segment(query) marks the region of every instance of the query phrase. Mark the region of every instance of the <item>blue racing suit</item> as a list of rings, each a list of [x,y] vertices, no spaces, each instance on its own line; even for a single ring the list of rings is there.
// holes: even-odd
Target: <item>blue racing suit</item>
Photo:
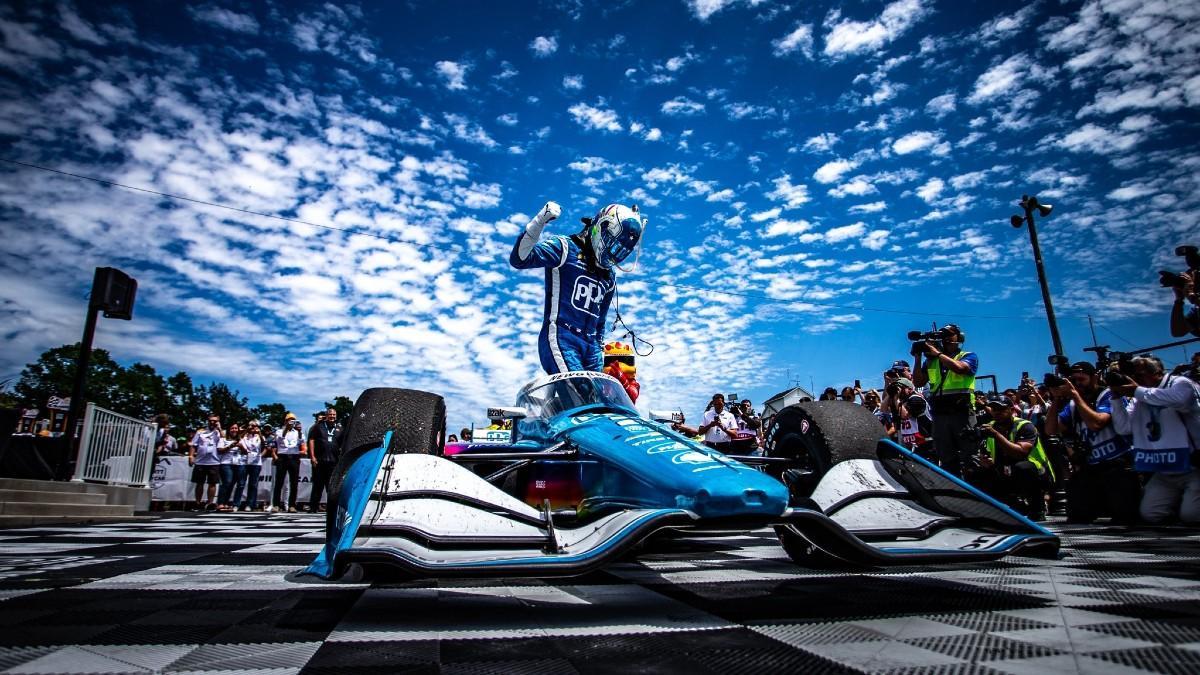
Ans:
[[[568,236],[555,236],[539,242],[542,225],[531,223],[519,236],[510,255],[510,264],[517,269],[545,268],[545,294],[543,323],[538,340],[539,356],[542,367],[549,374],[585,370],[599,371],[603,367],[602,342],[606,317],[615,289],[615,273],[589,266],[583,250]]]

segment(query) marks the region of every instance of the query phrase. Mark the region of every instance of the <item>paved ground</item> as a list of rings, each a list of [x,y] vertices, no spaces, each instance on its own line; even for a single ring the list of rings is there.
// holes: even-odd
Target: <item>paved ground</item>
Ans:
[[[855,574],[813,572],[794,567],[767,533],[660,546],[640,559],[570,581],[503,580],[337,585],[292,583],[284,576],[307,563],[322,542],[322,520],[306,515],[166,515],[148,522],[0,531],[0,673],[413,672],[480,673],[670,672],[705,673],[837,672],[1200,673],[1200,531],[1180,528],[1137,530],[1057,527],[1068,546],[1060,562],[1015,557],[996,564]]]

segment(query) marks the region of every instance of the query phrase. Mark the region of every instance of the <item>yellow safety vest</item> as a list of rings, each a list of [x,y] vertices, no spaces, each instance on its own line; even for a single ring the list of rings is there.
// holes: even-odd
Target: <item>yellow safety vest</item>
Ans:
[[[1030,450],[1027,459],[1041,471],[1047,472],[1052,480],[1056,478],[1046,455],[1039,436],[1038,435],[1035,447]],[[1022,426],[1032,423],[1022,418],[1013,418],[1014,424],[1008,435],[1009,442],[1016,443],[1015,434]],[[986,445],[989,455],[994,462],[996,458],[995,439],[989,436],[986,440]]]
[[[961,375],[947,368],[943,385],[943,380],[940,360],[935,358],[927,364],[928,383],[931,396],[940,396],[958,394],[969,394],[975,390],[975,374]],[[969,352],[961,351],[953,358],[960,361]]]

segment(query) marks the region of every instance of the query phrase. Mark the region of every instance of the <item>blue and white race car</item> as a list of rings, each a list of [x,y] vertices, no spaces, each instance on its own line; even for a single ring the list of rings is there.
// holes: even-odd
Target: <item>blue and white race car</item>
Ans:
[[[1060,544],[1056,536],[923,459],[884,439],[877,419],[862,407],[840,401],[800,403],[777,413],[767,431],[767,454],[762,457],[728,457],[678,433],[660,421],[641,417],[617,380],[597,372],[575,372],[541,377],[520,390],[514,407],[489,410],[489,414],[514,420],[509,443],[445,445],[445,401],[437,394],[403,389],[369,389],[359,397],[345,432],[341,457],[331,483],[326,545],[304,573],[335,580],[351,565],[390,567],[414,576],[535,576],[580,575],[627,554],[655,535],[773,528],[793,561],[809,567],[848,566],[866,567],[990,560],[1018,551],[1028,555],[1055,556]]]

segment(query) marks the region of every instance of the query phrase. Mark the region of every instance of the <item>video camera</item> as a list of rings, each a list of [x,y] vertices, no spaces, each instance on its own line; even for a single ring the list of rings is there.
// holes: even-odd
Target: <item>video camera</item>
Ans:
[[[1110,387],[1125,384],[1131,371],[1130,363],[1136,354],[1129,352],[1111,351],[1106,344],[1093,347],[1085,348],[1084,351],[1096,353],[1096,364],[1097,372],[1103,373],[1103,381]]]
[[[931,342],[940,343],[944,336],[942,330],[932,331],[918,331],[914,330],[907,333],[907,339],[912,342],[910,349],[910,354],[915,355],[925,352],[925,342]]]
[[[1175,255],[1184,257],[1190,271],[1200,270],[1200,248],[1192,245],[1182,245],[1175,248]],[[1172,272],[1168,270],[1159,270],[1161,287],[1183,288],[1187,283],[1180,274]]]

